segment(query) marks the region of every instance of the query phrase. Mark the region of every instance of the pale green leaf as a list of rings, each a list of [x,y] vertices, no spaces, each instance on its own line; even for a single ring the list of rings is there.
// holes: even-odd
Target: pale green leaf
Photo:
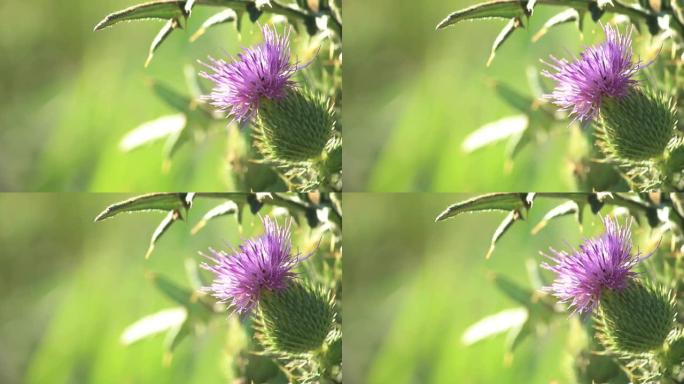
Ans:
[[[510,137],[524,131],[528,123],[528,117],[525,115],[517,115],[504,118],[485,125],[475,131],[467,136],[462,145],[463,150],[468,153],[472,152],[483,147]]]
[[[122,334],[120,338],[120,342],[125,345],[129,345],[146,338],[181,325],[187,317],[187,312],[185,308],[180,307],[166,309],[144,317],[127,327]]]
[[[149,143],[153,142],[176,133],[183,129],[186,124],[186,118],[184,114],[175,114],[173,115],[163,116],[159,118],[142,124],[131,131],[124,136],[119,145],[120,149],[127,152]]]
[[[483,340],[522,326],[528,320],[528,311],[523,307],[504,310],[494,315],[488,316],[480,320],[466,329],[461,339],[462,343],[467,346],[471,345]]]

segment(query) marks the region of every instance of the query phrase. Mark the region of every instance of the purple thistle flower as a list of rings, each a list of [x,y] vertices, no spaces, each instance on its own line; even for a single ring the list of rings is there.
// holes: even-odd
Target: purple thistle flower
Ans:
[[[208,258],[214,262],[212,266],[203,262],[202,267],[214,273],[215,277],[212,285],[203,289],[222,302],[228,303],[237,312],[241,314],[250,312],[257,304],[265,291],[279,292],[287,288],[289,282],[296,278],[296,273],[292,271],[298,262],[302,260],[300,254],[292,255],[290,234],[291,220],[283,227],[278,226],[277,222],[266,217],[262,221],[265,232],[258,237],[244,241],[237,249],[233,249],[231,253],[210,249],[213,256]]]
[[[289,30],[284,36],[280,36],[267,25],[261,28],[264,41],[250,48],[244,49],[242,53],[238,54],[237,59],[229,63],[221,59],[209,58],[211,65],[205,64],[213,73],[201,72],[201,76],[214,82],[214,87],[211,93],[202,98],[221,110],[227,112],[240,122],[247,121],[255,115],[263,99],[276,100],[284,98],[289,90],[296,86],[291,79],[294,73],[303,67],[296,64],[290,64]]]
[[[574,307],[574,312],[587,313],[592,311],[598,304],[604,290],[612,290],[619,291],[626,288],[628,284],[637,274],[630,270],[638,263],[651,255],[642,256],[639,251],[632,255],[631,236],[631,218],[623,228],[616,222],[605,216],[603,223],[606,231],[600,236],[587,240],[571,253],[563,251],[550,250],[555,256],[544,255],[556,264],[541,263],[543,268],[553,271],[557,275],[552,285],[541,289],[555,296],[563,303],[570,303],[570,307]]]
[[[552,63],[545,63],[556,72],[542,71],[543,75],[554,80],[556,84],[554,91],[544,96],[563,110],[570,110],[571,115],[575,115],[575,120],[588,121],[593,119],[597,116],[603,97],[621,98],[627,95],[628,91],[638,83],[631,77],[644,66],[639,60],[632,64],[631,39],[631,28],[628,34],[622,36],[618,31],[607,24],[604,28],[606,39],[603,43],[585,49],[578,58],[571,62],[551,56]]]

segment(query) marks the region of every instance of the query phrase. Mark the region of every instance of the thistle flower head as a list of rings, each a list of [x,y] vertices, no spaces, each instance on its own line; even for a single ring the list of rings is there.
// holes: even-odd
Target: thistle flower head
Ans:
[[[638,83],[631,78],[644,66],[640,61],[632,62],[631,41],[631,30],[626,34],[620,34],[618,30],[606,24],[604,30],[606,38],[603,43],[586,48],[573,62],[551,56],[552,63],[546,63],[554,72],[544,70],[542,74],[556,82],[555,90],[544,97],[550,100],[562,110],[569,110],[576,120],[587,121],[594,119],[597,115],[603,98],[607,97],[616,98],[621,98],[627,95],[629,90]]]
[[[550,270],[556,274],[554,282],[543,290],[556,296],[561,302],[570,304],[576,312],[585,313],[591,312],[597,306],[602,295],[607,290],[619,292],[627,287],[629,282],[637,275],[631,270],[636,264],[648,256],[643,256],[638,252],[632,254],[631,237],[631,221],[628,221],[624,227],[607,217],[602,220],[606,230],[602,235],[587,240],[571,253],[551,249],[553,256],[547,256],[554,264],[541,263],[543,268]]]
[[[211,250],[212,256],[208,258],[213,261],[212,265],[205,263],[201,266],[214,273],[216,277],[211,285],[204,289],[221,301],[229,303],[236,311],[241,314],[250,312],[258,303],[264,293],[268,291],[279,292],[287,288],[289,283],[297,276],[292,270],[301,259],[300,254],[292,255],[291,250],[290,230],[291,222],[282,227],[267,217],[262,219],[265,231],[262,235],[245,241],[238,248],[233,250],[230,254],[222,251]]]
[[[278,100],[285,97],[288,90],[296,86],[291,78],[296,71],[303,67],[290,63],[289,31],[281,37],[268,26],[262,26],[263,42],[245,50],[230,62],[219,59],[209,58],[211,64],[204,64],[210,69],[211,73],[201,72],[201,76],[210,80],[215,84],[211,93],[203,98],[219,109],[226,111],[238,121],[246,121],[253,117],[257,111],[263,99]]]

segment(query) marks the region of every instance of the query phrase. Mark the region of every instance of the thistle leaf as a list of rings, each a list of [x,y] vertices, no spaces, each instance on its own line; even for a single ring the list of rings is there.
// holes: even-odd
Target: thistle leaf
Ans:
[[[163,310],[153,314],[143,317],[127,327],[123,332],[120,338],[122,344],[127,346],[149,337],[168,330],[172,328],[180,326],[187,318],[187,312],[185,308],[181,307],[176,307]]]
[[[437,216],[436,221],[441,221],[458,215],[464,213],[468,213],[484,211],[504,211],[508,212],[514,210],[518,210],[523,208],[527,209],[531,206],[534,195],[533,193],[493,193],[480,196],[458,203],[452,205],[448,207],[441,213]]]
[[[547,21],[537,33],[532,37],[532,41],[535,42],[545,35],[550,29],[556,26],[571,22],[576,22],[579,20],[580,16],[579,12],[573,8],[569,8],[559,13],[547,20]]]
[[[469,346],[481,341],[521,326],[528,320],[528,312],[526,308],[521,307],[504,310],[500,312],[483,318],[474,324],[468,327],[460,339],[464,345]]]
[[[185,209],[189,208],[189,204],[185,199],[185,193],[154,193],[135,197],[125,201],[113,204],[109,206],[95,218],[96,222],[104,220],[123,212],[154,211],[168,211]]]
[[[581,209],[579,205],[576,201],[570,200],[559,205],[547,212],[539,223],[532,229],[532,234],[536,234],[548,224],[552,220],[564,216],[572,214],[580,215]],[[578,219],[579,222],[579,216]]]
[[[172,31],[180,27],[179,20],[175,18],[167,21],[163,27],[160,30],[153,40],[149,49],[148,56],[144,65],[147,68],[153,58],[154,54],[159,47],[166,39],[170,35]]]
[[[521,211],[517,210],[512,210],[500,224],[497,228],[491,240],[490,247],[486,255],[486,258],[489,259],[494,251],[496,244],[500,239],[510,228],[514,223],[522,218]]]
[[[522,26],[522,20],[518,17],[516,17],[511,19],[501,31],[495,40],[491,49],[491,52],[486,64],[489,67],[495,56],[496,52],[501,46],[512,34],[514,30]]]
[[[528,96],[523,94],[511,87],[504,83],[498,82],[492,82],[491,84],[498,95],[512,107],[524,113],[531,111],[535,103],[535,100]]]
[[[203,302],[199,300],[200,296],[195,294],[193,291],[181,286],[169,279],[163,276],[152,274],[148,275],[148,276],[159,290],[168,298],[186,308],[189,317],[196,316],[204,320],[208,319],[208,318],[211,313],[211,309]]]
[[[153,234],[147,251],[145,255],[146,259],[150,257],[152,253],[157,242],[161,237],[170,227],[174,222],[181,218],[179,210],[173,210],[168,212],[167,216],[165,217],[155,230]]]
[[[462,10],[451,13],[437,25],[437,29],[442,29],[446,27],[465,20],[498,18],[509,19],[519,17],[525,14],[525,2],[514,0],[505,0],[501,1],[494,1],[475,5]]]
[[[195,226],[190,233],[195,234],[200,230],[205,227],[208,222],[213,219],[223,216],[233,214],[237,214],[239,210],[239,206],[233,201],[227,201],[209,210]]]
[[[226,23],[230,22],[237,21],[238,15],[235,10],[229,8],[215,14],[207,19],[193,35],[191,36],[190,41],[193,42],[206,33],[209,28]]]
[[[95,31],[106,28],[123,21],[141,20],[148,19],[161,19],[165,20],[183,17],[185,15],[183,7],[186,1],[174,1],[156,1],[140,4],[108,15],[94,27]]]
[[[186,116],[183,114],[175,114],[160,117],[160,118],[144,123],[127,133],[120,142],[119,147],[122,151],[127,152],[149,143],[153,142],[176,133],[184,128],[186,124]]]
[[[520,133],[524,131],[528,124],[528,119],[526,115],[516,115],[503,118],[499,120],[486,124],[467,136],[462,145],[463,150],[467,153],[469,153],[486,146],[492,144]]]

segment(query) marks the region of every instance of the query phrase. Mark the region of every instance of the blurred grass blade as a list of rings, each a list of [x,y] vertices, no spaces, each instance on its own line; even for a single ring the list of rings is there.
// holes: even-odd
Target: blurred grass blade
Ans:
[[[508,85],[504,83],[500,82],[493,82],[492,85],[497,94],[507,103],[512,107],[520,111],[520,112],[527,113],[532,110],[535,100],[528,96],[524,95]]]
[[[478,129],[466,137],[462,145],[463,150],[468,153],[515,135],[524,131],[528,123],[528,119],[526,115],[516,115],[503,118],[487,124]]]
[[[180,307],[166,309],[144,317],[127,327],[122,334],[120,338],[121,343],[127,346],[146,338],[168,330],[171,328],[179,326],[184,322],[187,317],[187,312],[185,308]]]
[[[150,244],[146,253],[145,256],[146,259],[150,257],[154,249],[156,243],[165,232],[169,229],[172,224],[180,218],[180,214],[178,210],[173,210],[168,212],[167,216],[165,217],[155,230],[150,241]]]
[[[529,318],[526,318],[523,322],[515,327],[511,328],[508,333],[506,339],[506,345],[507,353],[512,353],[521,343],[524,340],[530,335],[532,334],[532,327]]]
[[[571,200],[563,203],[557,206],[546,213],[542,219],[532,230],[532,234],[536,234],[548,224],[553,219],[567,215],[574,214],[579,214],[580,210],[580,205],[575,201]]]
[[[149,49],[148,56],[144,65],[147,68],[153,58],[154,54],[159,47],[166,39],[170,35],[172,31],[180,27],[179,20],[175,18],[167,21],[167,22],[160,30],[153,40]]]
[[[209,90],[205,88],[199,80],[198,73],[196,69],[193,65],[187,64],[184,67],[184,75],[186,82],[186,86],[191,94],[195,99],[199,99],[203,95],[208,94]]]
[[[141,195],[122,202],[116,203],[109,206],[95,218],[95,222],[105,220],[123,212],[152,211],[165,211],[187,209],[188,205],[185,199],[185,193],[152,193],[154,194]]]
[[[184,8],[185,14],[189,15],[191,12],[193,8],[196,3],[196,0],[186,0]]]
[[[141,146],[158,140],[176,133],[184,128],[186,124],[186,116],[183,114],[175,114],[160,117],[160,118],[144,123],[127,133],[120,142],[119,147],[122,151],[128,152]]]
[[[451,13],[437,25],[437,29],[441,29],[464,20],[499,18],[509,19],[521,16],[525,13],[525,2],[516,0],[504,0],[502,1],[496,1],[474,5],[465,9]]]
[[[580,16],[578,11],[574,8],[570,8],[563,11],[548,19],[547,21],[537,33],[532,37],[532,41],[535,42],[545,35],[550,29],[556,26],[570,22],[577,22]]]
[[[237,21],[238,15],[235,10],[229,8],[215,14],[207,19],[194,34],[190,37],[190,42],[194,42],[200,37],[205,34],[208,29],[215,26],[234,21]]]
[[[522,287],[517,283],[504,276],[497,274],[492,274],[492,278],[496,286],[504,293],[510,298],[528,308],[533,306],[536,304],[532,301],[533,293],[529,290]]]
[[[192,234],[196,234],[200,230],[205,227],[208,222],[213,219],[223,216],[231,214],[237,214],[239,208],[237,204],[233,201],[227,201],[209,210],[195,226],[191,231]]]
[[[515,222],[522,218],[521,212],[517,209],[510,212],[497,228],[491,240],[490,247],[486,255],[486,258],[489,259],[494,251],[496,244],[500,239],[510,228],[513,224]]]
[[[175,327],[170,329],[167,334],[164,345],[165,351],[163,359],[164,359],[164,364],[168,366],[171,362],[172,356],[175,349],[186,337],[190,335],[190,325],[187,320],[179,325]]]
[[[528,208],[531,206],[533,195],[526,193],[493,193],[476,197],[450,206],[437,216],[436,221],[441,221],[458,215],[463,213],[467,213],[483,211],[506,211],[506,212],[523,208]]]
[[[510,20],[504,27],[496,38],[492,46],[490,55],[487,61],[486,66],[490,66],[495,56],[496,52],[502,45],[512,34],[516,29],[522,26],[522,22],[520,18],[516,17]]]
[[[129,8],[107,15],[103,20],[98,23],[94,29],[95,31],[103,29],[123,21],[127,21],[149,19],[163,19],[165,20],[182,17],[184,16],[183,6],[186,1],[154,1],[133,6]]]
[[[199,296],[195,294],[195,292],[183,287],[163,276],[152,274],[150,274],[149,277],[161,292],[170,299],[179,304],[184,306],[188,311],[189,316],[199,316],[199,318],[206,320],[211,313],[211,309],[209,307],[199,300]]]
[[[516,328],[521,326],[528,320],[528,312],[526,308],[522,307],[507,309],[495,314],[483,318],[476,323],[468,327],[463,334],[461,340],[464,345],[469,346],[478,342]]]

